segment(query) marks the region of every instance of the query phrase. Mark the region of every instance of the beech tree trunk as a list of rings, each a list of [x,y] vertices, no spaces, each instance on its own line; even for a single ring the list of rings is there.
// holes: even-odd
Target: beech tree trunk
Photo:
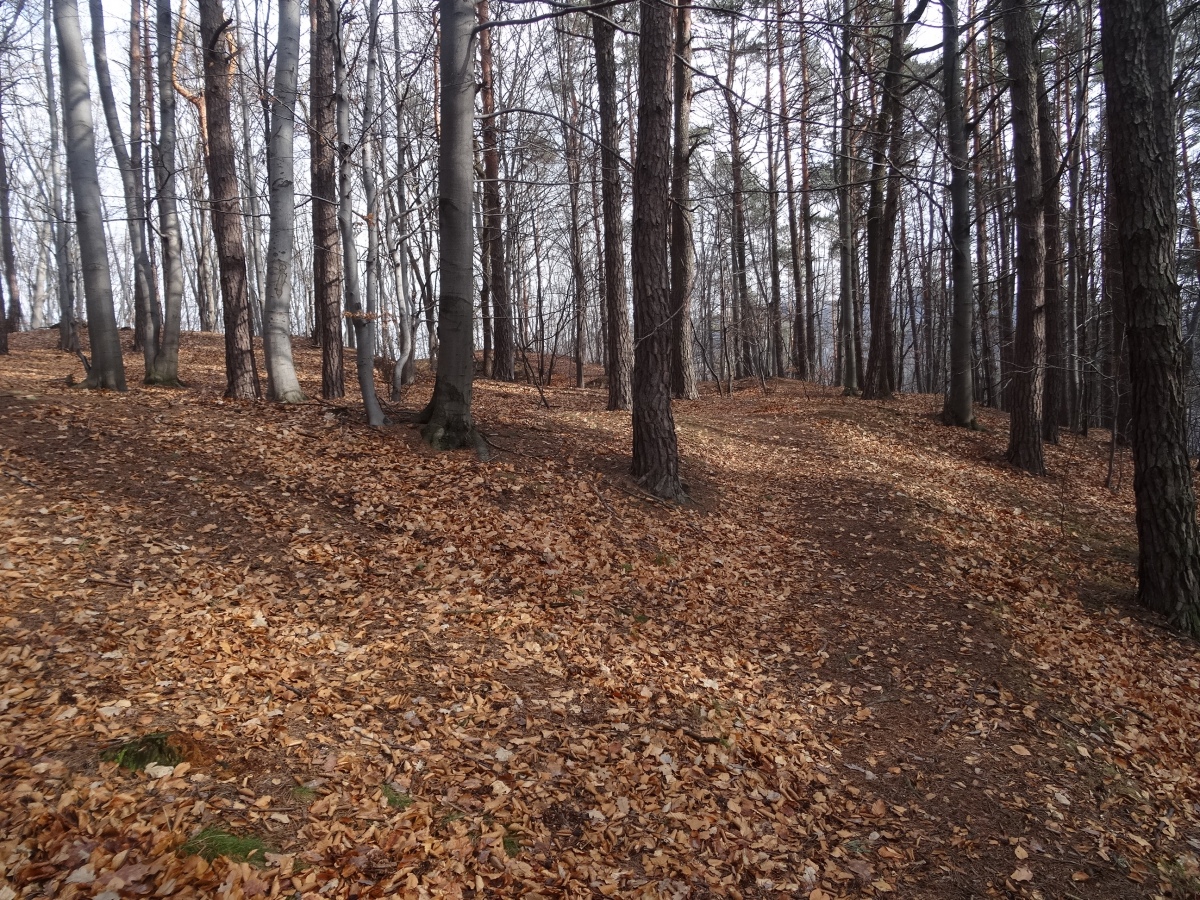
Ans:
[[[294,245],[295,197],[293,149],[294,141],[294,114],[297,90],[300,21],[299,0],[277,0],[278,30],[273,98],[271,106],[268,164],[270,227],[262,330],[269,399],[285,403],[301,402],[306,399],[300,387],[292,356],[290,319],[292,266]]]
[[[662,499],[677,500],[685,498],[679,472],[677,440],[671,405],[670,380],[670,298],[668,240],[670,216],[670,183],[672,106],[671,83],[673,52],[672,9],[654,0],[641,0],[638,58],[638,102],[636,157],[633,191],[632,257],[635,353],[633,377],[633,477],[649,491]]]
[[[312,190],[313,274],[314,303],[318,335],[322,353],[322,398],[337,399],[344,396],[343,351],[341,304],[341,255],[337,216],[338,202],[335,168],[336,120],[334,89],[334,24],[329,3],[317,0],[310,5],[312,25],[310,35],[310,175]]]
[[[77,238],[83,275],[90,347],[92,356],[84,384],[90,388],[126,390],[125,375],[113,300],[113,293],[104,228],[87,66],[84,55],[78,0],[54,0],[54,22],[58,40],[60,76],[63,93],[68,167],[76,215]]]
[[[59,350],[75,353],[79,348],[72,292],[74,278],[69,247],[69,230],[64,208],[64,194],[59,161],[60,133],[60,117],[57,81],[54,74],[51,33],[53,24],[52,0],[43,0],[43,54],[49,118],[50,150],[51,198],[55,251],[55,268],[59,315]]]
[[[172,46],[173,18],[170,0],[156,0],[156,32],[159,47],[164,48],[158,55],[159,132],[153,155],[158,200],[159,228],[161,235],[164,305],[162,325],[152,371],[148,373],[147,380],[155,384],[176,386],[180,385],[178,367],[184,281],[181,227],[178,214],[176,156],[176,107],[174,83],[174,55],[164,49]],[[152,319],[157,300],[152,291],[150,295]]]
[[[593,42],[595,46],[601,143],[602,181],[602,212],[604,223],[604,275],[608,328],[605,356],[608,390],[607,408],[611,411],[628,410],[631,404],[632,345],[630,340],[624,247],[619,143],[621,139],[618,123],[614,37],[615,28],[604,12],[592,16]]]
[[[473,117],[475,86],[475,12],[472,0],[439,0],[441,28],[440,81],[439,201],[438,206],[441,274],[439,304],[437,372],[433,396],[421,416],[425,440],[436,449],[473,448],[482,459],[487,457],[486,445],[476,429],[472,415],[473,339],[473,237],[472,204],[474,174],[472,162]]]
[[[1132,439],[1139,552],[1139,599],[1186,633],[1200,638],[1200,535],[1197,528],[1195,498],[1187,448],[1180,294],[1176,280],[1175,245],[1177,234],[1175,122],[1171,24],[1166,0],[1101,0],[1102,47],[1115,205],[1114,214],[1119,230],[1132,388]]]
[[[252,343],[243,224],[230,106],[233,66],[227,31],[232,22],[225,17],[221,0],[200,0],[200,21],[205,77],[204,99],[207,118],[208,148],[206,163],[209,178],[214,241],[217,249],[225,331],[226,397],[232,399],[257,399],[262,395]]]
[[[0,355],[9,353],[8,333],[18,330],[20,323],[20,312],[19,291],[12,231],[11,206],[11,191],[8,173],[8,163],[4,135],[3,104],[3,85],[0,85],[0,245],[2,245],[4,269],[9,301],[7,314],[0,317],[3,321],[0,325]]]
[[[1011,418],[1007,458],[1013,465],[1037,476],[1045,473],[1042,439],[1042,424],[1045,366],[1045,251],[1042,171],[1037,116],[1037,73],[1032,10],[1020,0],[1003,0],[1002,9],[1011,101],[1017,225],[1017,318],[1014,344]]]

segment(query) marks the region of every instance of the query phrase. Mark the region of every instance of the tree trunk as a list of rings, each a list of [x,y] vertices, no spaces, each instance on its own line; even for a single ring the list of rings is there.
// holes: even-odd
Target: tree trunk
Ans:
[[[693,227],[690,191],[690,166],[692,150],[690,143],[690,116],[692,101],[692,48],[690,0],[681,0],[675,16],[674,101],[672,176],[672,217],[670,250],[671,268],[671,371],[672,393],[675,398],[693,400],[699,398],[694,369],[692,342],[691,300],[695,282],[695,261],[693,243]]]
[[[353,202],[351,180],[351,161],[353,149],[350,136],[348,78],[344,23],[340,19],[340,0],[327,0],[336,40],[335,59],[335,84],[337,131],[339,203],[338,220],[341,239],[345,313],[352,325],[355,338],[356,372],[368,424],[373,427],[382,426],[385,420],[377,398],[374,381],[374,335],[361,300],[358,259],[353,227]],[[373,40],[377,40],[377,0],[372,0],[369,26]]]
[[[1062,292],[1062,244],[1060,198],[1060,148],[1044,77],[1038,73],[1038,124],[1040,160],[1043,182],[1043,208],[1046,254],[1044,282],[1045,305],[1046,371],[1044,385],[1043,418],[1043,438],[1047,443],[1058,444],[1059,428],[1065,417],[1065,370],[1067,359],[1064,344],[1065,325]]]
[[[784,377],[785,373],[783,332],[782,323],[782,296],[779,251],[778,216],[778,167],[776,153],[775,133],[777,125],[773,109],[771,58],[771,45],[769,39],[765,43],[767,54],[764,76],[766,123],[768,183],[768,258],[770,289],[770,322],[771,374],[776,377]]]
[[[943,415],[948,424],[961,427],[972,427],[976,424],[973,409],[974,392],[971,344],[974,329],[971,260],[971,215],[969,199],[970,192],[966,125],[964,119],[962,78],[959,62],[959,36],[957,0],[943,0],[943,83],[949,165],[951,172],[950,194],[951,204],[950,236],[953,308],[950,343],[950,380]]]
[[[174,56],[165,50],[171,46],[173,28],[171,0],[156,0],[156,29],[158,46],[164,49],[158,55],[159,132],[153,155],[158,199],[159,227],[161,234],[164,300],[164,311],[158,346],[152,372],[148,374],[148,380],[160,385],[179,385],[178,365],[184,285],[181,226],[178,213],[176,155],[176,114],[174,82]],[[152,312],[157,306],[157,300],[151,291],[150,298]]]
[[[1010,433],[1007,457],[1012,464],[1034,475],[1044,475],[1042,432],[1045,356],[1045,309],[1044,284],[1046,255],[1043,226],[1042,177],[1037,115],[1036,66],[1034,28],[1031,9],[1019,0],[1003,0],[1003,17],[1012,111],[1013,155],[1016,195],[1018,289]]]
[[[741,144],[741,117],[740,100],[734,93],[737,54],[737,17],[732,17],[728,50],[724,96],[729,125],[730,143],[730,160],[732,184],[732,217],[731,221],[735,308],[738,319],[737,331],[739,350],[737,357],[738,378],[750,376],[759,371],[756,362],[756,339],[753,310],[751,309],[748,283],[747,247],[744,181],[744,162]]]
[[[63,187],[59,161],[60,133],[60,117],[57,95],[57,80],[54,74],[51,33],[53,23],[52,0],[43,0],[43,53],[49,118],[51,191],[51,210],[54,230],[56,283],[59,309],[59,349],[66,352],[78,352],[79,346],[72,291],[74,278],[69,247],[68,223],[64,212]]]
[[[807,322],[805,314],[805,297],[808,289],[805,283],[797,209],[793,166],[787,76],[784,51],[785,47],[783,27],[784,16],[782,0],[776,0],[775,42],[781,126],[781,133],[787,201],[790,257],[792,281],[793,322],[790,362],[793,377],[804,380],[810,377],[807,349]],[[803,43],[805,36],[802,29],[799,40]]]
[[[851,27],[850,0],[843,0],[841,31],[842,43],[839,54],[840,96],[841,112],[839,153],[836,163],[838,190],[837,214],[838,220],[838,245],[840,261],[839,319],[838,344],[841,373],[840,381],[846,395],[856,395],[859,391],[854,336],[853,232],[851,222],[851,203],[852,195],[850,158],[852,117],[850,99],[850,55]]]
[[[668,242],[670,215],[670,181],[672,106],[671,81],[673,53],[672,12],[667,6],[648,0],[641,0],[638,83],[637,143],[633,191],[632,260],[635,339],[635,361],[633,375],[633,451],[632,476],[650,492],[666,500],[684,499],[684,490],[680,479],[677,440],[671,405],[670,382],[670,298]]]
[[[8,334],[19,329],[20,322],[20,312],[19,291],[12,231],[11,206],[11,191],[8,173],[8,164],[4,136],[4,123],[2,107],[4,86],[0,85],[0,245],[2,245],[5,277],[9,301],[6,315],[0,315],[0,355],[9,353]]]
[[[484,228],[482,238],[483,250],[490,262],[491,277],[489,281],[493,315],[493,347],[492,378],[503,381],[511,381],[515,378],[513,314],[508,288],[508,274],[503,231],[503,213],[500,200],[500,165],[499,132],[495,111],[494,65],[492,50],[492,33],[490,28],[480,32],[482,122],[482,139],[484,170],[483,201]],[[481,0],[478,7],[479,22],[485,25],[490,19],[489,0]]]
[[[602,166],[602,212],[604,223],[604,261],[608,334],[605,352],[605,363],[608,382],[608,410],[629,410],[631,403],[631,365],[632,348],[630,340],[624,248],[619,144],[620,136],[617,118],[616,67],[614,48],[614,25],[602,14],[592,15],[593,37],[596,59]]]
[[[472,204],[473,186],[472,145],[475,84],[475,12],[472,0],[439,0],[441,28],[440,67],[441,77],[439,163],[439,230],[441,270],[438,333],[439,352],[433,397],[421,415],[425,440],[436,449],[472,448],[485,459],[487,448],[472,419],[473,337],[473,239]]]
[[[54,0],[54,22],[58,40],[61,83],[63,91],[68,169],[75,206],[77,238],[83,272],[89,339],[92,356],[84,386],[122,391],[127,388],[113,301],[113,294],[104,229],[101,194],[96,162],[96,151],[87,68],[84,53],[77,0]]]
[[[234,62],[227,32],[232,22],[225,18],[221,0],[200,0],[201,41],[204,54],[205,95],[208,135],[208,153],[206,158],[210,187],[214,240],[217,250],[223,306],[226,365],[226,397],[232,399],[256,399],[262,396],[252,342],[240,192],[236,169],[230,104]]]
[[[1139,544],[1139,599],[1186,633],[1200,638],[1200,537],[1187,447],[1180,319],[1182,307],[1175,272],[1175,245],[1177,233],[1175,125],[1176,117],[1173,85],[1173,39],[1166,0],[1101,0],[1102,48],[1115,200],[1115,217],[1119,227],[1132,387],[1134,483]]]
[[[300,19],[299,0],[277,0],[278,30],[268,158],[270,230],[268,242],[266,284],[262,327],[268,398],[279,402],[296,403],[306,399],[299,385],[292,356],[290,317],[295,218],[294,121],[297,87]],[[368,85],[367,98],[373,96]]]
[[[312,207],[314,304],[322,356],[322,398],[338,399],[344,396],[343,350],[340,288],[341,284],[341,258],[337,215],[338,203],[335,168],[336,120],[334,89],[334,22],[328,2],[317,0],[311,3],[310,62],[310,176],[313,196]]]

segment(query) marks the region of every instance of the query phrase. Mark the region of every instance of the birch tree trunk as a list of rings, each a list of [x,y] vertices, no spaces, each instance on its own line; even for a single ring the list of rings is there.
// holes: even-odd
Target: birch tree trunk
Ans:
[[[437,372],[433,396],[421,416],[425,440],[436,449],[474,448],[481,458],[487,458],[486,446],[472,419],[473,335],[473,236],[472,205],[473,185],[472,146],[475,81],[475,12],[472,0],[439,0],[441,28],[440,65],[441,95],[440,99],[439,184],[438,209],[441,271],[439,304]]]
[[[1115,219],[1119,228],[1132,386],[1132,439],[1139,552],[1139,599],[1186,633],[1200,638],[1200,535],[1197,528],[1195,497],[1187,447],[1180,295],[1174,266],[1177,232],[1175,122],[1171,25],[1166,0],[1101,0],[1103,62],[1115,201]]]
[[[96,163],[96,149],[90,95],[77,0],[54,0],[54,22],[58,40],[61,84],[63,89],[68,167],[75,207],[78,244],[83,272],[90,347],[92,356],[84,384],[88,387],[123,391],[127,388],[113,301],[113,294],[104,229],[100,187]]]
[[[671,405],[670,380],[670,293],[667,238],[670,218],[670,193],[673,33],[671,8],[653,0],[641,0],[640,33],[638,52],[638,101],[636,158],[633,193],[632,259],[635,350],[633,377],[633,477],[655,496],[672,501],[686,498],[680,477],[677,440]]]
[[[262,328],[269,399],[285,403],[302,402],[306,399],[299,385],[292,356],[290,314],[292,287],[291,280],[294,245],[295,197],[293,149],[300,24],[299,0],[278,0],[278,32],[273,100],[270,119],[271,131],[268,163],[270,228],[267,256],[267,273]]]

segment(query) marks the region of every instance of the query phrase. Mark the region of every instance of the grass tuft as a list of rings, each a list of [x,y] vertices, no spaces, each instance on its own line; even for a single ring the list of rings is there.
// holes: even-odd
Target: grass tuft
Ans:
[[[413,799],[409,794],[395,790],[389,783],[382,786],[382,792],[389,807],[402,811],[404,811],[412,805]]]
[[[164,732],[159,732],[136,738],[101,752],[101,759],[108,762],[115,762],[121,767],[132,771],[141,770],[151,765],[173,766],[183,761],[183,754],[171,742],[172,734]]]
[[[260,866],[266,863],[265,854],[269,848],[262,839],[254,835],[236,835],[219,828],[209,827],[197,833],[184,844],[181,849],[186,855],[197,855],[210,862],[219,857],[224,857],[236,862],[250,862]]]

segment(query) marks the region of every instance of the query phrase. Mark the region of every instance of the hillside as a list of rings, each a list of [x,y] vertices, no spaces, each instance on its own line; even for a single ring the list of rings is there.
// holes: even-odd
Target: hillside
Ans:
[[[774,382],[675,406],[690,505],[672,507],[647,497],[627,479],[628,416],[605,412],[601,390],[547,389],[548,411],[533,387],[476,382],[477,419],[495,450],[492,461],[427,451],[409,422],[430,392],[425,380],[393,411],[398,424],[370,432],[353,401],[285,407],[222,402],[220,336],[186,335],[182,368],[189,390],[133,388],[127,395],[89,394],[65,385],[79,366],[44,333],[15,335],[0,376],[0,897],[785,897],[1200,897],[1200,648],[1171,635],[1131,604],[1135,555],[1129,456],[1117,454],[1121,490],[1108,492],[1106,436],[1068,436],[1046,456],[1052,477],[1036,481],[1004,465],[1005,417],[984,410],[979,434],[940,427],[936,396],[871,404],[803,383]],[[297,342],[305,390],[319,392],[319,359]],[[139,748],[156,759],[144,772],[122,768]],[[126,352],[132,383],[141,362]]]

